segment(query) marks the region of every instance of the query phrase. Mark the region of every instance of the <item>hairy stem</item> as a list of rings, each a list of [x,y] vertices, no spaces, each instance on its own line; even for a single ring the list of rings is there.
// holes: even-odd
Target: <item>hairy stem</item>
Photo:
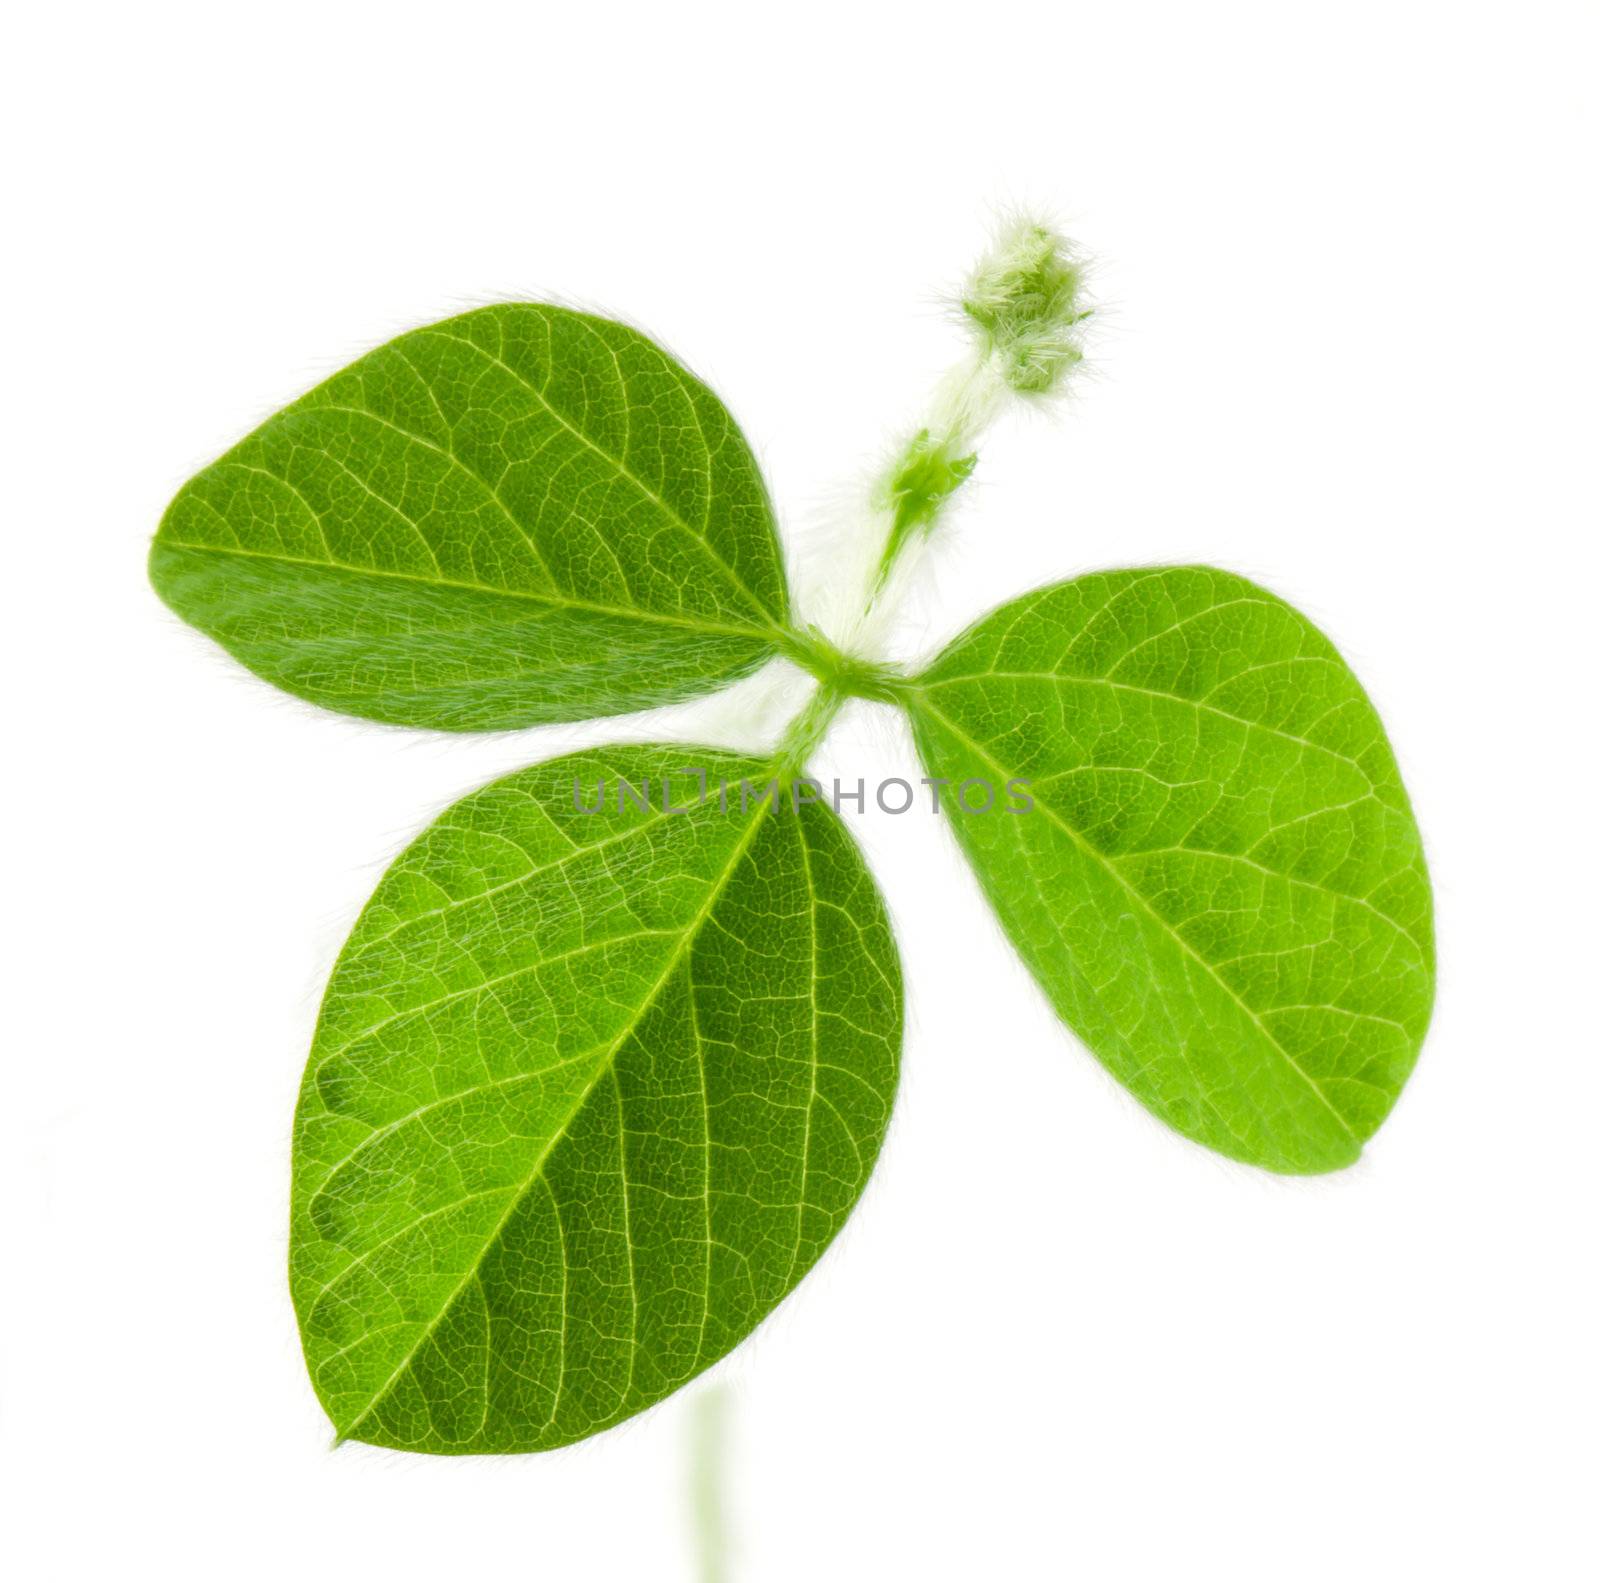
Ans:
[[[780,782],[786,786],[801,772],[837,714],[851,694],[831,682],[824,682],[813,694],[807,704],[791,721],[774,755],[774,763]]]
[[[902,684],[901,674],[895,667],[845,653],[813,625],[802,629],[790,629],[781,636],[780,643],[785,656],[843,696],[861,697],[886,702],[897,702]]]
[[[867,608],[879,599],[907,545],[931,533],[951,500],[977,467],[977,443],[1011,397],[1042,399],[1053,393],[1082,358],[1080,325],[1094,311],[1082,304],[1083,267],[1067,242],[1038,221],[1020,220],[1008,227],[973,272],[959,306],[975,342],[971,356],[942,383],[926,423],[909,440],[880,479],[874,505],[888,521]]]
[[[780,640],[785,655],[817,678],[822,686],[788,728],[775,760],[788,777],[798,772],[846,698],[854,696],[892,702],[901,701],[905,679],[897,668],[850,653],[844,645],[860,642],[869,620],[892,612],[891,582],[908,549],[929,537],[977,466],[977,442],[1010,401],[1047,399],[1082,358],[1079,326],[1094,311],[1082,304],[1083,267],[1067,242],[1038,221],[1018,220],[1006,228],[970,277],[959,303],[973,343],[966,360],[942,380],[926,418],[880,477],[870,499],[878,545],[858,607],[845,611],[844,631],[836,642],[815,625],[785,630]]]

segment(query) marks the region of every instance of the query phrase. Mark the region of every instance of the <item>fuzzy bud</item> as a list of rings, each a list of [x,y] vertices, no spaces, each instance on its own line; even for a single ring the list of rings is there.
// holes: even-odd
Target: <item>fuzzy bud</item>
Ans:
[[[1008,228],[972,275],[960,305],[977,331],[982,347],[1012,390],[1025,395],[1048,394],[1083,356],[1079,326],[1094,311],[1082,303],[1084,269],[1066,241],[1035,221],[1019,221]]]

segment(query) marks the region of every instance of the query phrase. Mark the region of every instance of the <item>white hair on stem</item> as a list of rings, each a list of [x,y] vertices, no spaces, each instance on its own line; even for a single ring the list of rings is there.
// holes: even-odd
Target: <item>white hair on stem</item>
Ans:
[[[934,388],[923,421],[902,438],[868,482],[851,493],[846,509],[831,511],[805,539],[796,569],[796,604],[802,621],[847,655],[874,663],[886,660],[907,596],[925,582],[928,543],[977,462],[977,443],[997,419],[1017,403],[1038,404],[1057,394],[1082,357],[1081,325],[1093,311],[1083,299],[1084,265],[1071,244],[1038,218],[1019,214],[1008,217],[952,305],[972,340],[969,352]]]

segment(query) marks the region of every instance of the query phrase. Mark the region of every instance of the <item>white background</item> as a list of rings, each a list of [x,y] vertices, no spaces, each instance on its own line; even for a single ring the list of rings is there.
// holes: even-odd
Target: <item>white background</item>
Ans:
[[[765,463],[791,551],[802,558],[960,348],[941,301],[982,245],[995,204],[1044,205],[1095,258],[1105,324],[1066,411],[996,432],[900,643],[919,656],[996,602],[1051,578],[1127,563],[1206,559],[1263,581],[1322,623],[1357,668],[1387,721],[1424,828],[1438,898],[1440,1001],[1416,1078],[1361,1163],[1334,1179],[1283,1181],[1213,1158],[1153,1123],[1059,1026],[991,923],[948,835],[932,817],[853,819],[896,919],[910,995],[902,1093],[878,1177],[825,1264],[731,1362],[739,1580],[1596,1577],[1596,709],[1596,10],[1583,4],[870,5],[843,6],[57,5],[12,18],[5,52],[7,701],[6,948],[0,1562],[14,1579],[691,1579],[683,1481],[689,1396],[569,1453],[495,1461],[338,1450],[304,1378],[283,1276],[290,1112],[321,986],[342,937],[388,858],[439,809],[485,779],[583,739],[576,729],[450,740],[355,723],[275,695],[166,613],[143,581],[146,538],[183,479],[288,398],[382,338],[483,300],[559,296],[647,327],[725,397]],[[910,773],[908,743],[888,716],[854,705],[824,753],[825,774]],[[766,696],[759,687],[610,735],[736,736]]]

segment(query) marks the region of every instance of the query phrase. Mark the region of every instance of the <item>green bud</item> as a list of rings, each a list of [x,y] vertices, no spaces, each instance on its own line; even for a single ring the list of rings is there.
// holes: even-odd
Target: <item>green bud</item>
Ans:
[[[1007,384],[1021,394],[1048,394],[1083,356],[1080,337],[1074,329],[1094,311],[1081,303],[1084,270],[1066,242],[1041,224],[1020,221],[1003,234],[992,253],[976,268],[960,304]]]
[[[923,429],[914,437],[888,477],[887,490],[892,520],[880,567],[879,586],[901,548],[914,531],[927,529],[934,521],[944,503],[970,475],[977,462],[976,454],[954,455],[958,447],[951,436],[935,440],[928,429]]]

